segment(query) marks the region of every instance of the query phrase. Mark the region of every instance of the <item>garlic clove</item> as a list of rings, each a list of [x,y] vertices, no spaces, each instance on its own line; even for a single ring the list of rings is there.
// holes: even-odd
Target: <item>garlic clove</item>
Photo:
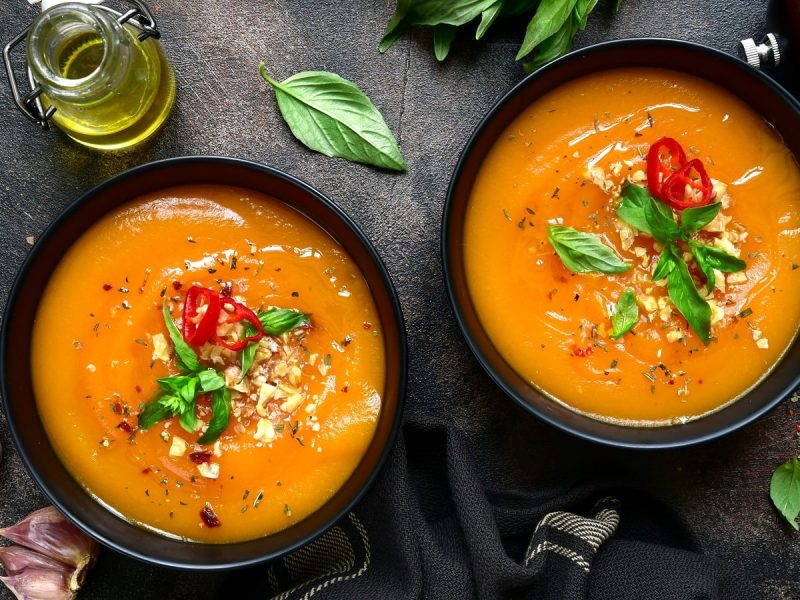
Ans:
[[[8,575],[16,575],[30,569],[48,569],[56,571],[62,571],[66,578],[70,577],[74,568],[32,550],[19,546],[11,546],[7,547],[0,547],[0,564]]]
[[[99,545],[85,535],[62,515],[56,508],[50,506],[34,512],[18,523],[7,528],[0,528],[0,535],[20,545],[40,553],[57,561],[76,568],[76,576],[80,576],[85,569],[94,561],[99,550]]]
[[[18,600],[73,600],[77,595],[69,589],[67,578],[63,572],[46,568],[35,568],[31,567],[17,574],[4,577],[0,577],[0,581],[12,591]]]

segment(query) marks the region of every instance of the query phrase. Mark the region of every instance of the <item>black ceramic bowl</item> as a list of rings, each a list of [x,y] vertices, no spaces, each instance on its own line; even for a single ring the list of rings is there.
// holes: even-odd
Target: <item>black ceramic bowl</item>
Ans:
[[[241,567],[276,558],[314,539],[347,513],[369,487],[386,458],[399,427],[406,386],[406,346],[404,326],[398,299],[387,271],[370,242],[351,219],[325,197],[302,182],[279,171],[255,163],[226,158],[194,157],[171,159],[144,165],[118,175],[83,195],[60,215],[36,244],[18,276],[6,307],[0,344],[0,372],[4,407],[17,447],[34,480],[49,499],[82,529],[105,545],[134,558],[164,566],[202,570],[214,570]],[[174,185],[201,183],[230,185],[258,190],[278,199],[312,219],[337,240],[358,265],[369,286],[379,313],[386,344],[386,388],[375,434],[359,465],[340,490],[320,510],[283,531],[251,541],[218,545],[176,541],[145,530],[119,518],[93,500],[64,467],[48,441],[34,402],[31,378],[30,343],[33,322],[42,292],[54,268],[71,244],[93,223],[116,207],[140,195]]]
[[[774,126],[796,157],[800,156],[800,104],[775,82],[744,63],[724,53],[699,45],[672,40],[632,39],[600,44],[573,52],[530,75],[503,97],[488,113],[472,136],[461,156],[452,178],[444,211],[442,227],[442,257],[448,292],[459,325],[471,350],[487,373],[504,392],[527,410],[556,427],[586,439],[610,445],[634,448],[663,448],[689,445],[718,437],[750,423],[768,411],[789,395],[800,383],[800,344],[797,340],[769,376],[743,397],[711,415],[685,424],[654,428],[632,428],[599,421],[575,412],[552,400],[530,385],[503,359],[484,330],[473,306],[466,281],[463,260],[463,227],[467,203],[473,183],[483,161],[496,139],[517,115],[543,94],[573,79],[607,69],[627,67],[657,67],[676,70],[705,79],[727,90],[748,104]]]

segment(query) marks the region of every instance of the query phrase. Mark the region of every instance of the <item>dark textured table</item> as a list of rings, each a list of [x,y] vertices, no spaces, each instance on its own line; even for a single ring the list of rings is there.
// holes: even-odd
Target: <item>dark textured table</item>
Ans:
[[[384,258],[399,291],[406,317],[411,352],[408,412],[436,411],[465,431],[477,449],[491,436],[505,440],[501,456],[475,452],[490,489],[528,487],[585,472],[608,474],[652,491],[681,513],[706,551],[733,562],[759,582],[760,598],[800,598],[800,536],[779,519],[767,496],[771,470],[799,450],[794,406],[788,401],[758,422],[722,440],[680,451],[640,453],[603,448],[571,438],[540,422],[504,397],[481,371],[458,332],[446,298],[439,262],[439,223],[448,180],[464,143],[487,109],[524,74],[513,58],[521,38],[520,23],[500,25],[480,45],[460,34],[449,60],[441,65],[433,57],[430,30],[419,30],[402,38],[387,54],[379,55],[376,47],[394,7],[394,0],[208,0],[201,2],[154,0],[150,3],[163,32],[163,43],[174,64],[179,88],[177,105],[163,132],[149,147],[125,154],[101,154],[84,150],[57,132],[41,133],[15,110],[7,87],[0,88],[0,302],[4,305],[15,274],[30,248],[25,238],[38,235],[78,193],[125,169],[151,160],[182,155],[228,155],[267,163],[298,176],[326,193],[361,225]],[[393,175],[312,153],[297,143],[281,120],[271,92],[256,73],[260,59],[277,79],[308,68],[334,71],[357,83],[382,111],[410,165],[408,175]],[[733,53],[738,39],[764,32],[766,0],[625,0],[620,14],[614,17],[610,0],[603,0],[575,44],[582,46],[612,38],[655,36],[693,40]],[[150,567],[105,551],[81,598],[213,598],[231,590],[226,575],[195,575]],[[6,451],[0,467],[0,524],[7,525],[46,503],[26,472],[12,444],[5,419],[0,414],[0,439]],[[1,0],[0,39],[6,41],[29,23],[36,11],[23,0]],[[3,588],[0,600],[13,597]]]

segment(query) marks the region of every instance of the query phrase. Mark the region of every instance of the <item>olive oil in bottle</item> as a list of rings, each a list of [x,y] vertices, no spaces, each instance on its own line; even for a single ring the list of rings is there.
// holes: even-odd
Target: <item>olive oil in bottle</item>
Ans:
[[[162,125],[171,110],[175,96],[175,82],[172,70],[157,39],[151,36],[141,41],[137,36],[138,31],[131,23],[120,23],[116,14],[100,6],[71,3],[54,6],[38,17],[29,30],[26,51],[33,81],[42,89],[41,104],[55,109],[51,120],[70,137],[82,144],[99,149],[119,149],[129,147],[149,137]]]

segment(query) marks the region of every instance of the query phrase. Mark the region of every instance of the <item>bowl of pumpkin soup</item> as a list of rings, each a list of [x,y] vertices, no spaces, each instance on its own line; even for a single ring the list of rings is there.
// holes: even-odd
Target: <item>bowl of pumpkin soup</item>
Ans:
[[[506,394],[537,416],[580,437],[608,444],[639,448],[680,446],[711,439],[749,423],[787,397],[800,383],[800,167],[800,104],[773,81],[724,53],[693,44],[667,40],[621,40],[579,50],[533,73],[498,102],[472,136],[453,175],[443,218],[443,260],[450,299],[469,346],[484,369]]]
[[[201,570],[238,567],[273,559],[314,539],[348,512],[372,482],[387,455],[399,425],[404,397],[406,362],[405,336],[398,300],[384,265],[360,229],[331,201],[299,180],[260,164],[227,158],[198,157],[166,160],[134,168],[93,189],[69,206],[37,243],[19,274],[6,309],[0,349],[4,408],[17,446],[34,479],[52,502],[89,534],[116,551],[159,565]]]

